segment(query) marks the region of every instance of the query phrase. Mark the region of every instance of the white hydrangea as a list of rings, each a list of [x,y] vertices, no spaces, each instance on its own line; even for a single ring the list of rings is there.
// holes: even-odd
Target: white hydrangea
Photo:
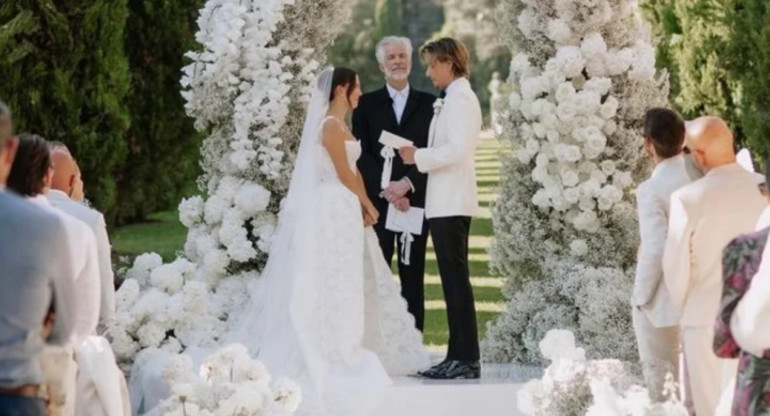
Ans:
[[[204,200],[199,196],[194,196],[194,197],[183,199],[178,208],[180,221],[186,228],[191,228],[202,221],[203,217]]]
[[[132,279],[138,282],[140,286],[144,286],[149,279],[151,270],[152,270],[161,265],[163,261],[160,255],[156,253],[148,253],[139,255],[135,259],[133,265],[127,272],[124,279]]]

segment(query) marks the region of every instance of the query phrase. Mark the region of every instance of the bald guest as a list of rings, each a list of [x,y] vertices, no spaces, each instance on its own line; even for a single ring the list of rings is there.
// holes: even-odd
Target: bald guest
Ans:
[[[756,175],[744,169],[737,163],[733,145],[733,135],[724,121],[717,117],[707,116],[688,122],[686,130],[686,141],[699,168],[705,173],[704,177],[678,190],[671,196],[668,234],[664,252],[664,279],[674,304],[681,312],[681,329],[686,369],[689,377],[694,407],[697,415],[713,415],[725,384],[736,374],[737,360],[722,360],[713,353],[714,331],[713,327],[720,301],[722,286],[722,251],[729,242],[740,234],[753,231],[759,217],[767,203],[758,192]]]
[[[103,214],[82,204],[83,185],[78,165],[68,148],[63,143],[51,142],[49,146],[53,168],[53,175],[51,187],[47,194],[48,199],[56,208],[85,223],[93,232],[97,246],[101,296],[97,331],[100,335],[114,322],[115,314],[114,277],[111,260],[111,248]]]

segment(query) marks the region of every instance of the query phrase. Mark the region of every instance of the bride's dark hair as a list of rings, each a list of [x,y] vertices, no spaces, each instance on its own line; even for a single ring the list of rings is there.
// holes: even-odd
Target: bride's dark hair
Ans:
[[[331,89],[329,99],[331,102],[335,97],[335,89],[339,86],[347,86],[346,95],[349,96],[353,91],[356,85],[357,73],[352,69],[344,67],[335,67],[333,71]]]

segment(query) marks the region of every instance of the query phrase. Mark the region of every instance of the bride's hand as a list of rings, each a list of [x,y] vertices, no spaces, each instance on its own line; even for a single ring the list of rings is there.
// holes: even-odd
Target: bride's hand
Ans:
[[[365,228],[366,227],[372,226],[378,222],[374,220],[368,213],[364,211],[363,214],[363,219]]]
[[[375,207],[370,203],[366,203],[368,204],[364,204],[364,212],[376,223],[379,219],[379,213]]]

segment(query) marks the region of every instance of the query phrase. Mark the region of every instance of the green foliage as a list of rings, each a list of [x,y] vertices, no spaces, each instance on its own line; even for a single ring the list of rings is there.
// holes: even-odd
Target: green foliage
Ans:
[[[198,172],[198,160],[201,137],[196,133],[191,119],[186,116],[179,82],[184,61],[184,52],[195,48],[194,38],[198,9],[202,6],[203,0],[183,0],[172,2],[161,2],[150,0],[128,0],[130,14],[126,28],[125,49],[129,59],[132,78],[130,95],[127,102],[132,116],[131,124],[125,139],[127,154],[126,164],[118,180],[119,192],[116,216],[120,223],[144,218],[150,213],[174,207],[193,185]]]
[[[63,2],[48,0],[4,0],[0,6],[0,71],[3,75],[3,81],[0,85],[0,96],[13,108],[16,130],[40,134],[48,139],[62,141],[69,146],[79,161],[84,178],[87,196],[96,207],[107,212],[108,216],[115,211],[116,189],[115,175],[120,172],[125,158],[124,139],[129,119],[125,98],[129,90],[128,63],[123,50],[124,28],[128,12],[125,0],[108,1],[74,0]]]
[[[404,33],[404,13],[402,0],[378,0],[376,5],[375,16],[375,28],[373,33],[374,39],[380,39],[386,36]]]
[[[728,19],[731,36],[725,47],[725,56],[730,74],[736,84],[740,85],[740,93],[735,97],[738,108],[737,121],[740,125],[744,144],[751,148],[756,159],[766,160],[770,138],[770,79],[768,75],[770,71],[770,6],[766,0],[735,0]]]
[[[750,148],[755,159],[760,162],[766,158],[770,128],[767,114],[770,109],[770,80],[766,75],[770,69],[770,15],[766,0],[646,0],[642,5],[646,15],[653,25],[653,30],[659,41],[657,55],[659,68],[667,68],[671,76],[671,86],[670,97],[673,104],[687,119],[707,114],[723,117],[735,132],[738,146]]]

